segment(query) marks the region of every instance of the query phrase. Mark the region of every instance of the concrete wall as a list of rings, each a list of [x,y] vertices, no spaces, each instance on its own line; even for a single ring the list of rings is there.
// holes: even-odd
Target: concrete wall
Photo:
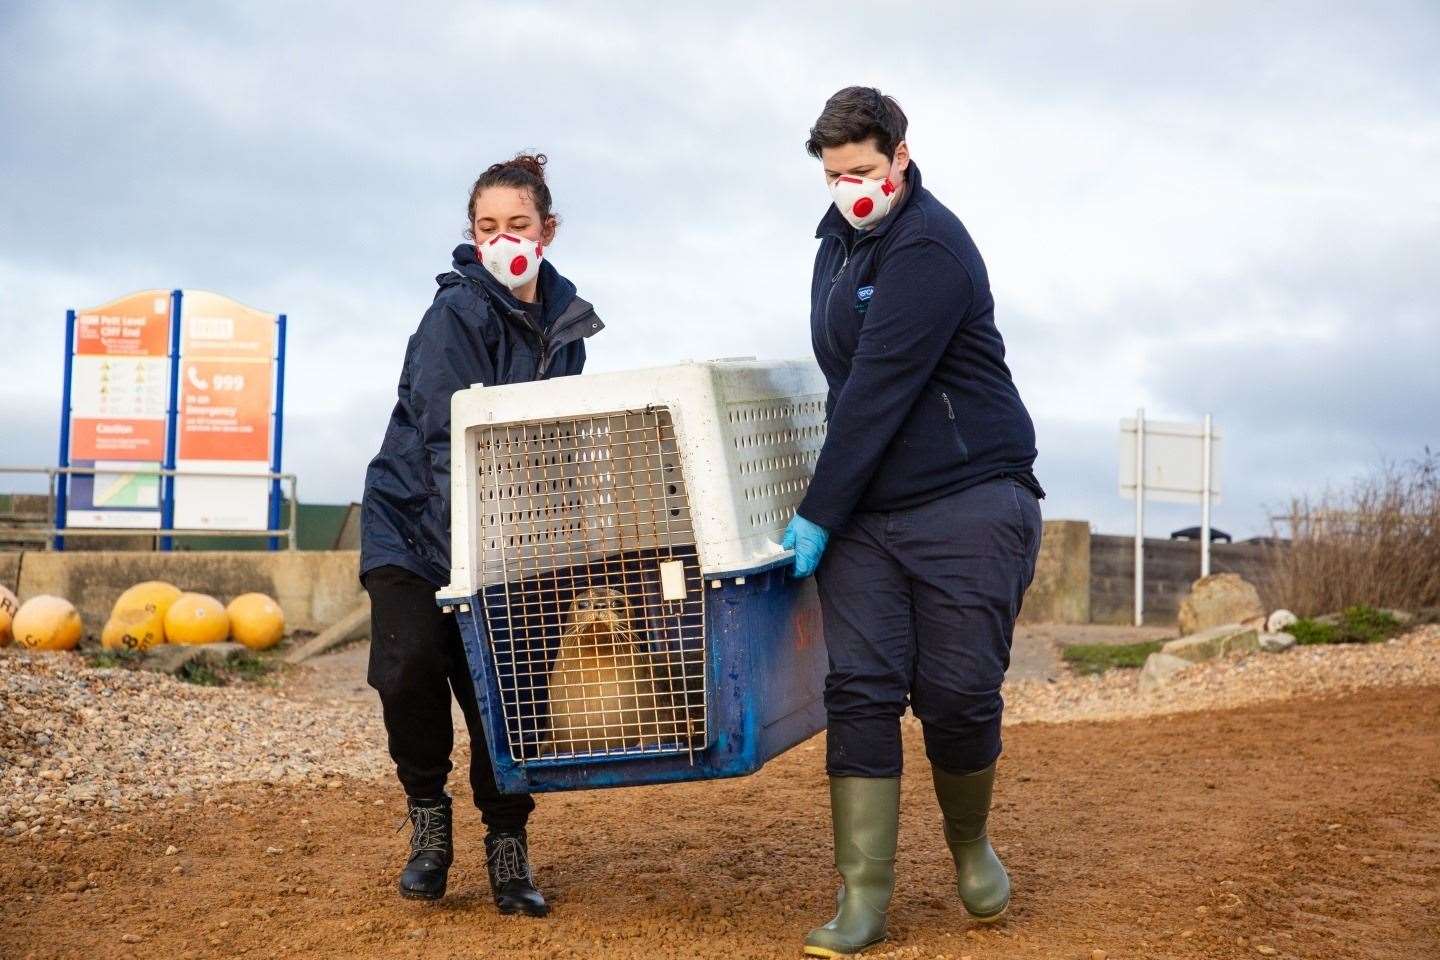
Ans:
[[[224,601],[244,592],[259,591],[275,597],[284,610],[289,628],[318,631],[344,616],[360,598],[357,551],[198,552],[192,551],[169,553],[28,551],[24,553],[0,553],[0,582],[15,588],[21,600],[44,593],[62,596],[76,604],[90,633],[99,634],[119,593],[135,583],[152,579],[167,580],[186,590],[209,593]],[[1086,623],[1090,615],[1090,537],[1088,523],[1081,521],[1046,521],[1036,575],[1023,605],[1023,622]]]
[[[1093,622],[1112,624],[1133,623],[1134,581],[1134,538],[1099,534],[1090,537],[1090,613]],[[1146,539],[1145,544],[1145,619],[1148,624],[1174,624],[1179,605],[1200,573],[1200,546],[1198,542]],[[1256,585],[1265,598],[1268,562],[1266,546],[1241,542],[1237,544],[1212,544],[1211,573],[1235,572]]]
[[[1020,618],[1021,623],[1050,623],[1083,624],[1091,621],[1091,535],[1088,521],[1052,520],[1044,522],[1042,542],[1034,579],[1025,597]]]
[[[245,592],[258,591],[273,596],[285,612],[288,629],[319,631],[348,613],[362,596],[357,577],[359,560],[358,551],[194,552],[175,553],[81,552],[0,553],[0,582],[15,585],[21,601],[42,593],[63,596],[79,608],[88,634],[99,634],[119,593],[135,583],[153,579],[168,580],[184,590],[209,593],[224,602]]]
[[[260,591],[277,598],[292,629],[319,630],[341,618],[360,600],[357,551],[198,552],[166,553],[28,551],[24,553],[0,553],[0,582],[12,587],[23,600],[43,592],[67,597],[79,607],[89,633],[99,633],[118,594],[135,582],[164,578],[184,589],[210,593],[225,602],[243,592]],[[1133,607],[1133,538],[1090,534],[1087,521],[1046,520],[1035,578],[1025,599],[1020,620],[1030,623],[1131,623]],[[1146,540],[1146,620],[1152,624],[1174,623],[1180,601],[1199,572],[1199,543],[1162,540]],[[1266,548],[1253,544],[1220,544],[1213,546],[1212,567],[1215,572],[1236,572],[1255,583],[1266,596]]]

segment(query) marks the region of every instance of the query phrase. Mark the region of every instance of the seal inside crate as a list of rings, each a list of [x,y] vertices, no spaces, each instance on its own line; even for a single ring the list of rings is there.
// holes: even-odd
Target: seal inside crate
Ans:
[[[483,428],[477,432],[484,614],[512,759],[519,762],[695,752],[706,746],[706,677],[704,591],[670,414],[664,407],[596,416]]]

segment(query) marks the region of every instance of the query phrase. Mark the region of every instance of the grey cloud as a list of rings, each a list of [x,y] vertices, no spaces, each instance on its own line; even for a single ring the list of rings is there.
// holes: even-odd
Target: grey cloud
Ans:
[[[1224,520],[1239,533],[1263,530],[1266,504],[1384,456],[1410,456],[1440,403],[1424,360],[1436,356],[1437,148],[1440,132],[1440,12],[1422,1],[1324,12],[1307,3],[902,5],[881,22],[872,9],[831,5],[415,5],[408,15],[365,5],[4,4],[0,13],[0,320],[14,371],[0,385],[9,458],[53,458],[62,310],[151,285],[211,288],[292,317],[287,459],[309,497],[358,498],[360,478],[391,401],[401,350],[462,230],[465,190],[482,165],[526,146],[548,150],[563,227],[554,255],[611,325],[590,355],[596,371],[720,355],[804,356],[811,229],[827,199],[800,141],[826,94],[852,80],[875,82],[901,95],[927,180],[969,223],[989,263],[1016,377],[1037,418],[1049,515],[1088,516],[1105,528],[1127,530],[1130,507],[1114,494],[1115,421],[1138,405],[1174,419],[1214,410],[1231,439]],[[1157,506],[1154,533],[1173,517]]]

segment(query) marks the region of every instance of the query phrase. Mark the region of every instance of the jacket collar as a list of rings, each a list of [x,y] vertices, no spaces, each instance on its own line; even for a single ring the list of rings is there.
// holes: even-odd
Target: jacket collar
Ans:
[[[452,270],[480,284],[495,303],[502,305],[512,312],[521,310],[519,302],[508,288],[498,282],[478,260],[473,244],[465,243],[457,246],[452,255]],[[561,274],[549,261],[542,260],[539,273],[539,289],[544,308],[545,323],[548,327],[569,310],[573,301],[577,300],[575,285]]]
[[[905,186],[899,204],[877,224],[864,232],[865,236],[883,236],[899,218],[922,188],[921,172],[913,159],[906,169]],[[850,246],[861,232],[852,227],[832,202],[819,223],[815,235],[817,239],[832,236],[838,237]]]

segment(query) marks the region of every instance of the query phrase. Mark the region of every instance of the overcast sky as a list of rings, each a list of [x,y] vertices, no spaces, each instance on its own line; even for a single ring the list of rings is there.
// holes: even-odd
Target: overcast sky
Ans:
[[[1430,3],[1260,3],[726,4],[0,3],[0,450],[0,464],[56,462],[65,311],[149,287],[209,289],[290,317],[285,468],[299,472],[302,500],[356,500],[391,405],[403,350],[464,228],[467,187],[486,165],[530,146],[548,152],[561,232],[549,256],[608,322],[590,346],[592,372],[743,354],[809,357],[808,292],[814,226],[829,203],[818,165],[802,151],[807,130],[829,93],[849,83],[874,84],[897,97],[912,121],[909,142],[929,188],[964,220],[986,260],[1015,378],[1037,424],[1046,516],[1091,519],[1103,532],[1130,532],[1134,508],[1117,493],[1117,421],[1143,405],[1149,417],[1190,420],[1212,411],[1226,438],[1217,525],[1241,536],[1265,532],[1267,512],[1290,497],[1440,443],[1440,6]],[[1198,509],[1153,506],[1150,534],[1198,521]]]

